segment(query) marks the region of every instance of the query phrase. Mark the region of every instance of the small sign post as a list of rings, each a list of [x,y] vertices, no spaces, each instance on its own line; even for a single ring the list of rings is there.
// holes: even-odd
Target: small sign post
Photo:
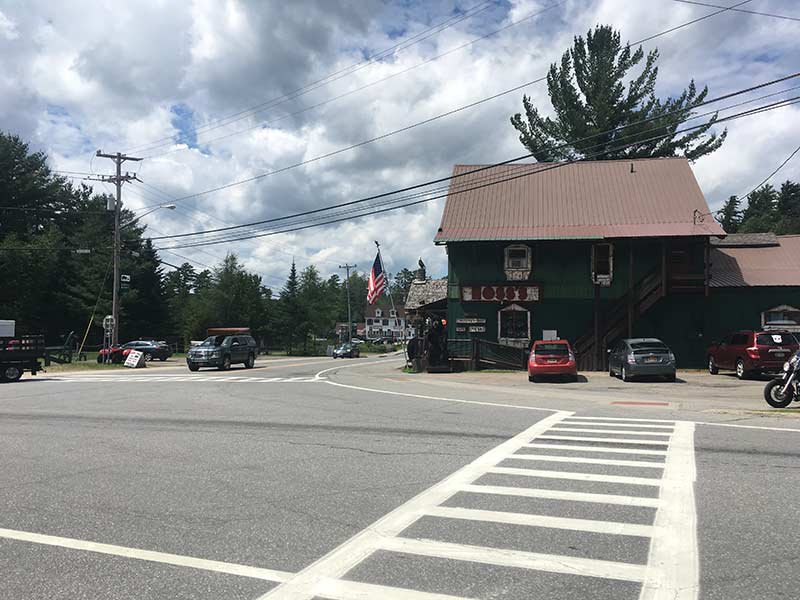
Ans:
[[[138,368],[145,367],[144,355],[141,351],[131,350],[126,359],[124,363],[124,367],[134,368]]]

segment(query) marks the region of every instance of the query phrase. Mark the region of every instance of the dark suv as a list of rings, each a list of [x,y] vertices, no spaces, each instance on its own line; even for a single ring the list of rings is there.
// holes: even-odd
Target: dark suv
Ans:
[[[707,351],[707,361],[708,369],[711,374],[717,374],[720,369],[734,370],[739,379],[744,379],[753,374],[780,372],[784,362],[790,358],[798,349],[798,341],[791,332],[783,331],[755,331],[745,330],[732,333],[724,337],[720,342],[711,344]]]
[[[196,371],[201,367],[215,367],[221,370],[228,370],[232,364],[244,364],[245,368],[253,368],[257,351],[257,344],[251,336],[244,334],[226,336],[222,335],[210,336],[199,345],[191,349],[187,355],[187,365],[190,371]]]

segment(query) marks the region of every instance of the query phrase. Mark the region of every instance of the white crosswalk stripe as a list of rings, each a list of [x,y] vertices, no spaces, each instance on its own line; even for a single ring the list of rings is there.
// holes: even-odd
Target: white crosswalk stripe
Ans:
[[[319,560],[262,596],[263,600],[310,600],[316,597],[359,600],[367,598],[445,600],[461,598],[341,579],[348,571],[378,551],[575,576],[592,577],[641,584],[641,600],[696,600],[699,588],[696,522],[693,489],[695,474],[692,423],[661,420],[615,420],[601,425],[601,417],[577,417],[562,411],[547,418],[471,463],[406,503]],[[643,538],[649,541],[649,555],[641,557],[643,562],[620,562],[567,554],[524,551],[505,546],[475,546],[446,539],[452,532],[476,527],[482,522],[532,529],[525,539],[547,539],[547,529]],[[561,502],[656,509],[653,523],[612,521],[490,509],[493,501],[513,497],[553,501],[551,512],[563,511]],[[615,484],[657,488],[659,497],[598,493],[568,489],[574,485]],[[422,534],[412,538],[407,529],[422,519],[455,519],[464,523],[457,528],[444,527],[431,539]],[[496,485],[478,480],[498,475],[518,477],[519,485]],[[580,433],[627,434],[633,437],[590,437],[560,435],[572,431]],[[501,466],[511,459],[549,468],[524,468]],[[458,505],[466,497],[482,498],[481,509]],[[653,477],[623,475],[632,468],[646,469]],[[631,460],[604,457],[596,453],[626,454]],[[659,445],[665,449],[636,449],[632,445]],[[587,472],[574,472],[579,466]],[[536,478],[535,486],[526,485]]]

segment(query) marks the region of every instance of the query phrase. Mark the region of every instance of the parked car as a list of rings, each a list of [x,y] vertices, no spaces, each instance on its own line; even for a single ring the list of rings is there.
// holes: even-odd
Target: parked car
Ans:
[[[362,344],[366,342],[365,341],[359,338],[354,338],[356,337],[352,338],[350,343],[358,345],[358,344]]]
[[[675,356],[665,343],[655,338],[633,338],[620,340],[608,350],[609,356],[608,364],[610,377],[617,375],[624,381],[628,381],[637,376],[663,376],[669,381],[676,381],[676,361]]]
[[[128,342],[122,346],[122,350],[136,350],[144,353],[144,359],[148,362],[155,359],[166,361],[172,354],[171,348],[165,343],[152,340],[139,340]]]
[[[360,355],[360,351],[357,345],[350,343],[344,343],[334,349],[333,354],[333,359],[346,357],[351,358],[358,358]]]
[[[572,381],[577,381],[577,366],[575,354],[569,342],[565,340],[536,340],[532,346],[528,361],[528,380],[535,383],[541,376],[557,376],[566,377]]]
[[[711,374],[717,374],[720,369],[734,370],[739,379],[744,379],[754,374],[771,373],[776,373],[782,370],[784,362],[798,350],[798,341],[792,333],[787,331],[756,331],[744,330],[735,332],[726,336],[720,342],[711,344],[707,351],[707,361],[708,369]]]
[[[215,335],[207,338],[199,345],[192,348],[186,356],[187,365],[190,371],[196,371],[201,367],[215,367],[221,370],[228,370],[232,364],[242,364],[249,369],[254,367],[257,350],[257,345],[254,339],[248,335]]]

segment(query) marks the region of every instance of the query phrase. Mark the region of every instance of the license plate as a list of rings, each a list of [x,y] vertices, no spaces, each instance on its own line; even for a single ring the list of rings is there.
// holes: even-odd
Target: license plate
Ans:
[[[784,358],[786,355],[786,353],[782,352],[775,352],[774,355],[775,357],[780,358]]]
[[[553,363],[557,363],[559,361],[556,359],[548,359],[547,362],[553,364]]]
[[[655,363],[660,362],[658,357],[652,356],[650,357],[646,357],[644,360],[645,363]]]

